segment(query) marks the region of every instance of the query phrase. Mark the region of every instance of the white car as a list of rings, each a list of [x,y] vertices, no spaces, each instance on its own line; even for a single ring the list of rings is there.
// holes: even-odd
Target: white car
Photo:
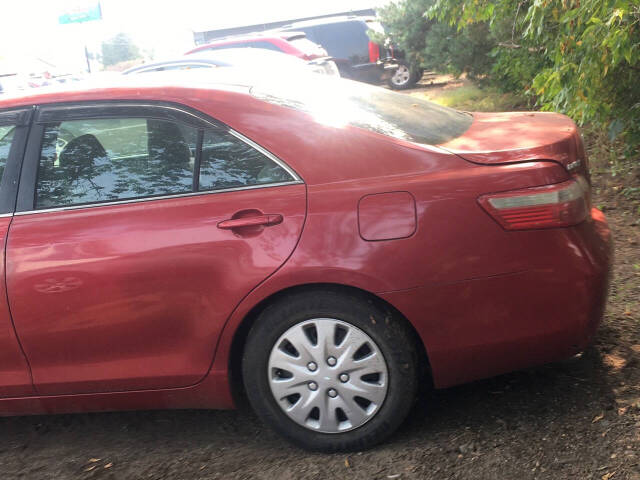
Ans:
[[[325,57],[307,61],[288,54],[262,49],[241,48],[213,51],[206,51],[168,60],[144,64],[128,69],[122,73],[126,75],[153,72],[188,70],[207,68],[233,67],[261,72],[277,72],[285,75],[291,73],[306,73],[311,72],[340,77],[336,64],[329,57]]]

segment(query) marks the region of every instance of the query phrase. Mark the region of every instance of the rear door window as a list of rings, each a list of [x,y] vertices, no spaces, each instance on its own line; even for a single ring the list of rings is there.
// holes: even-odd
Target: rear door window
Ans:
[[[204,132],[200,170],[199,185],[200,191],[217,190],[253,186],[282,183],[294,180],[291,174],[267,155],[241,140],[229,132],[214,130]]]
[[[78,120],[49,124],[45,128],[37,177],[36,202],[37,209],[192,192],[196,129],[161,120],[138,118],[121,118],[117,119],[102,119]]]
[[[297,181],[297,177],[283,164],[261,148],[238,134],[219,128],[196,127],[177,122],[152,118],[105,118],[95,119],[60,121],[45,124],[38,164],[35,197],[35,209],[44,209],[182,194],[259,186]],[[7,138],[12,132],[2,127]]]

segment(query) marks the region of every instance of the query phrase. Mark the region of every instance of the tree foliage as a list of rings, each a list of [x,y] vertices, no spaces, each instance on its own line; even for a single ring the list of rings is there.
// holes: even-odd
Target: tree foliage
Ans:
[[[418,63],[428,68],[449,72],[458,75],[464,72],[471,76],[486,74],[492,63],[489,53],[493,45],[489,36],[489,30],[485,24],[470,25],[469,28],[459,29],[445,23],[427,18],[424,13],[434,6],[434,0],[414,0],[392,3],[380,10],[386,33],[404,50],[411,63]]]
[[[140,53],[139,49],[128,35],[124,33],[120,33],[108,40],[103,42],[101,47],[102,53],[102,62],[105,67],[113,65],[125,61],[136,59],[140,57]]]
[[[403,0],[393,8],[408,13],[417,8],[422,9],[423,19],[405,17],[405,23],[415,29],[414,22],[421,23],[433,33],[435,24],[440,23],[475,42],[468,33],[483,26],[489,33],[481,38],[480,51],[485,50],[487,40],[491,46],[491,66],[485,70],[504,88],[524,91],[534,96],[542,109],[564,112],[580,123],[588,122],[608,127],[611,138],[622,134],[631,146],[640,143],[640,0]],[[403,47],[412,50],[414,44],[400,40]],[[400,22],[395,19],[394,31],[401,29]],[[458,48],[455,43],[449,43],[450,50]],[[383,11],[383,18],[390,8]]]

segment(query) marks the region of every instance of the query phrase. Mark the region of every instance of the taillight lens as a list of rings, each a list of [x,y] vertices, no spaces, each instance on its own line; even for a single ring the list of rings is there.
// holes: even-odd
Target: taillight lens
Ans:
[[[369,60],[372,64],[378,61],[380,57],[380,48],[378,44],[373,42],[369,41]]]
[[[483,195],[478,200],[481,206],[504,228],[508,230],[517,230],[559,227],[575,225],[585,220],[589,214],[590,206],[590,195],[588,182],[580,175],[571,180],[558,184],[500,193]]]

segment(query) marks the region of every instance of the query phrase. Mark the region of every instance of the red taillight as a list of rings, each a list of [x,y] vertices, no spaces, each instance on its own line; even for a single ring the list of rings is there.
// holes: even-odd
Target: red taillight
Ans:
[[[369,41],[369,60],[372,64],[378,61],[380,57],[380,49],[379,45],[373,42]]]
[[[579,223],[586,219],[589,213],[589,189],[588,182],[582,177],[575,177],[574,179],[558,184],[500,193],[483,195],[478,200],[481,206],[504,228],[508,230],[515,230],[571,226]]]

